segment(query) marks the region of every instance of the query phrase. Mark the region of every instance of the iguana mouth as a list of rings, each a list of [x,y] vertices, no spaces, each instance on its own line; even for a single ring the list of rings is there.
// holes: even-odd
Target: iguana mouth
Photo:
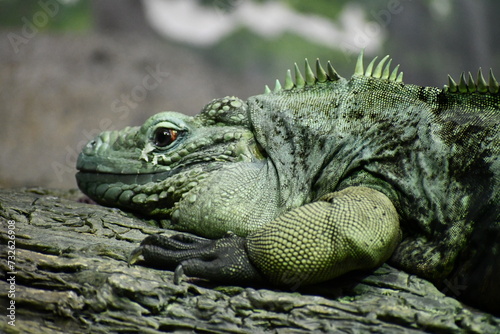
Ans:
[[[180,167],[167,171],[162,171],[142,173],[107,173],[81,168],[76,177],[78,186],[87,195],[101,205],[113,207],[118,207],[127,211],[133,211],[163,218],[169,218],[175,206],[189,191],[198,186],[201,181],[207,178],[210,173],[220,167],[218,163],[209,165],[201,164]]]
[[[156,173],[132,174],[124,174],[102,173],[94,171],[88,171],[82,170],[76,174],[77,185],[80,189],[84,190],[85,194],[94,199],[100,204],[107,206],[111,206],[115,203],[119,203],[119,207],[123,209],[131,209],[133,210],[140,209],[149,202],[151,207],[155,198],[151,197],[149,201],[146,201],[149,196],[156,194],[156,203],[159,199],[158,193],[162,191],[153,186],[160,184],[163,180],[167,179],[173,174],[172,171]],[[145,188],[149,188],[149,192],[145,192]]]
[[[162,172],[144,173],[138,173],[134,174],[130,173],[121,174],[113,173],[104,173],[95,171],[85,170],[80,170],[76,175],[76,177],[78,184],[83,183],[110,184],[120,184],[141,185],[152,182],[159,182],[168,178],[177,173],[175,170]]]

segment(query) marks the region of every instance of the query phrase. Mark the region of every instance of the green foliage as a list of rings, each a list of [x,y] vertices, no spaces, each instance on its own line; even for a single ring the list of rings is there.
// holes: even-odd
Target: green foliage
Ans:
[[[266,73],[269,78],[275,77],[281,80],[284,79],[286,69],[291,69],[296,61],[301,69],[303,65],[304,58],[308,58],[313,63],[317,57],[323,62],[330,60],[336,65],[345,66],[338,69],[340,73],[347,76],[351,75],[354,68],[354,64],[349,63],[342,52],[323,46],[292,33],[285,33],[274,38],[265,39],[257,35],[246,29],[241,28],[213,47],[200,51],[204,53],[205,58],[210,59],[213,64],[222,68],[229,69],[234,73],[246,71]],[[274,82],[269,82],[270,85],[274,85]]]
[[[22,27],[28,24],[32,24],[41,31],[46,30],[85,30],[91,27],[91,19],[90,0],[61,1],[53,0],[0,0],[0,27]]]

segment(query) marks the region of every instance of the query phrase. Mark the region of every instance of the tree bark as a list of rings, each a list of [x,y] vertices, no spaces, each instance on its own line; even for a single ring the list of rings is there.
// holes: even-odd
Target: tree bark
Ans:
[[[386,265],[370,273],[358,273],[298,291],[281,291],[268,287],[251,287],[223,286],[197,279],[186,279],[179,285],[173,284],[173,272],[156,270],[138,265],[127,266],[127,258],[131,251],[148,235],[156,233],[171,235],[177,232],[160,229],[155,221],[140,219],[119,210],[78,202],[78,198],[82,196],[78,191],[59,191],[36,188],[16,190],[0,189],[0,215],[1,275],[0,290],[2,320],[0,324],[0,333],[159,333],[172,332],[227,333],[283,332],[290,333],[329,332],[363,333],[368,332],[393,333],[498,333],[500,318],[468,307],[439,291],[429,282]]]

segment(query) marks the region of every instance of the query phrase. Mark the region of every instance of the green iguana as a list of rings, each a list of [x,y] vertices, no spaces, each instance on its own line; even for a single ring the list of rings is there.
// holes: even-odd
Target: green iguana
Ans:
[[[449,76],[449,84],[442,89],[403,84],[399,66],[391,71],[387,56],[377,63],[375,58],[365,69],[361,53],[351,80],[341,77],[328,61],[326,72],[317,60],[315,75],[306,61],[304,77],[295,65],[295,79],[288,70],[283,87],[278,80],[274,89],[244,101],[232,96],[213,100],[198,115],[191,117],[174,112],[162,112],[151,117],[140,127],[104,132],[86,145],[78,159],[77,183],[81,190],[98,203],[169,221],[170,228],[195,234],[181,234],[169,238],[157,235],[147,237],[132,255],[132,263],[142,256],[147,263],[176,270],[176,280],[183,274],[236,284],[267,282],[285,288],[325,281],[354,270],[374,268],[387,261],[399,268],[431,280],[440,288],[451,282],[460,286],[459,299],[494,313],[500,313],[500,102],[499,84],[491,71],[487,83],[480,70],[476,81],[470,76],[462,75],[458,84]]]

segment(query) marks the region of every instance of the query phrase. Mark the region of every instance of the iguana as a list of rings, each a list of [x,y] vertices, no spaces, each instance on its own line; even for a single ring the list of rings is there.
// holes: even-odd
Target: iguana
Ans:
[[[167,237],[155,235],[146,238],[132,255],[132,263],[142,257],[146,263],[175,270],[177,280],[182,274],[235,284],[269,283],[284,288],[294,288],[331,279],[351,271],[374,268],[387,261],[399,268],[431,280],[439,287],[454,284],[460,288],[456,297],[470,304],[495,313],[500,313],[500,104],[499,84],[490,70],[488,83],[480,70],[476,80],[462,73],[458,84],[450,76],[444,89],[403,84],[399,65],[392,70],[387,56],[378,62],[376,57],[365,67],[360,53],[352,78],[344,79],[328,62],[325,70],[318,59],[315,74],[306,59],[304,76],[295,63],[295,76],[288,70],[283,86],[278,80],[273,91],[266,86],[265,93],[242,100],[234,96],[211,101],[194,118],[175,112],[162,112],[151,117],[142,126],[104,132],[86,145],[78,158],[76,178],[80,189],[96,202],[169,222],[169,228],[192,233]]]

